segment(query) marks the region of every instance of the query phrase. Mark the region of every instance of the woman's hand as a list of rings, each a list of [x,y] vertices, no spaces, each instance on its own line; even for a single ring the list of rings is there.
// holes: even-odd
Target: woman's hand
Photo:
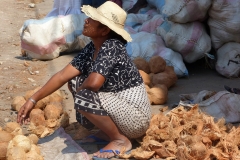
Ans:
[[[30,122],[30,120],[29,115],[34,106],[34,103],[32,101],[28,100],[20,109],[17,116],[17,122],[21,124],[22,126],[22,124],[26,124]]]

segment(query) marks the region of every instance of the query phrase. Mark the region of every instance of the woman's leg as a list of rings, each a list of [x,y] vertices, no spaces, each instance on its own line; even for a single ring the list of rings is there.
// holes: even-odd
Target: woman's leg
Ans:
[[[82,111],[83,110],[77,110],[82,114],[97,127],[107,135],[110,139],[110,143],[103,148],[103,150],[116,150],[120,151],[124,146],[126,150],[130,150],[132,147],[132,145],[129,139],[120,131],[112,120],[109,116],[103,116],[97,115]],[[93,155],[98,157],[101,158],[110,158],[114,156],[114,153],[105,152],[101,153],[99,151],[93,154]]]

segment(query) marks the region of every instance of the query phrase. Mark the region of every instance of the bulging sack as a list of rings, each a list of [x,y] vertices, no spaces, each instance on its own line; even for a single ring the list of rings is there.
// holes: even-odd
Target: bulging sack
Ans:
[[[240,122],[240,108],[239,104],[240,100],[240,95],[228,92],[229,91],[221,91],[217,92],[204,90],[198,93],[186,94],[181,94],[180,96],[181,102],[180,100],[180,105],[187,106],[193,106],[194,104],[198,104],[201,111],[210,115],[217,119],[225,118],[223,119],[225,119],[227,123],[236,123]]]
[[[83,25],[86,18],[86,14],[77,14],[79,15],[69,14],[71,15],[52,17],[48,17],[38,20],[29,20],[25,21],[19,32],[21,41],[21,45],[22,49],[26,51],[28,57],[43,60],[48,60],[53,59],[59,56],[60,52],[69,52],[83,48],[90,40],[82,35]]]

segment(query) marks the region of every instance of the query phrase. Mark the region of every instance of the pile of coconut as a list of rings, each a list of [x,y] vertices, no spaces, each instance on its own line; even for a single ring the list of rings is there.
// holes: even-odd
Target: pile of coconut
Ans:
[[[18,123],[14,122],[7,122],[3,128],[0,127],[0,160],[42,160],[44,159],[41,155],[39,147],[37,145],[39,138],[34,134],[30,134],[27,136],[23,135],[22,129],[20,125]]]
[[[171,66],[167,66],[165,61],[162,57],[158,56],[152,56],[148,62],[144,59],[140,57],[135,58],[133,61],[136,66],[138,69],[143,79],[148,95],[151,104],[160,105],[160,104],[164,104],[167,102],[168,94],[168,89],[176,83],[177,79],[178,79],[173,67]]]
[[[153,116],[151,120],[149,129],[146,132],[146,134],[141,143],[141,146],[131,151],[131,154],[124,154],[124,148],[121,152],[120,157],[123,158],[129,158],[133,157],[136,159],[141,159],[162,158],[167,159],[190,160],[214,160],[216,159],[221,160],[240,159],[240,153],[239,149],[240,145],[240,127],[237,127],[230,124],[225,124],[225,119],[214,120],[213,117],[206,114],[200,112],[197,104],[193,108],[187,109],[182,106],[177,107],[166,114],[163,113],[168,109],[164,108],[160,113]]]
[[[57,90],[57,91],[37,102],[37,103],[34,107],[34,108],[30,113],[29,118],[30,116],[30,123],[28,127],[28,131],[31,133],[35,134],[39,137],[42,138],[51,134],[57,129],[60,127],[66,128],[69,124],[69,116],[67,112],[63,110],[63,100],[64,98],[60,90]],[[16,96],[13,100],[11,105],[13,110],[19,111],[21,107],[34,93],[40,89],[40,87],[35,88],[37,89],[27,91],[24,96]]]

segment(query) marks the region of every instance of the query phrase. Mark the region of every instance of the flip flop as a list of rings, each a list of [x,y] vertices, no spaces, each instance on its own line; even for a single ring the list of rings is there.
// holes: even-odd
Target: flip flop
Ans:
[[[108,158],[101,158],[94,156],[93,155],[92,160],[107,160],[113,158],[118,158],[118,154],[120,154],[120,151],[118,150],[108,150],[100,149],[99,152],[102,153],[107,152],[109,153],[113,153],[116,154],[112,157]],[[132,151],[130,150],[124,153],[128,154]]]
[[[109,141],[104,140],[97,137],[93,135],[89,135],[91,136],[87,136],[86,139],[88,138],[93,139],[95,140],[92,142],[81,142],[81,140],[78,140],[77,143],[81,145],[93,144],[100,145],[105,145],[109,143]]]
[[[102,153],[106,152],[110,153],[114,153],[115,155],[115,156],[108,158],[101,158],[94,156],[93,155],[92,160],[107,160],[115,157],[121,152],[117,150],[108,150],[100,149],[99,152]]]

